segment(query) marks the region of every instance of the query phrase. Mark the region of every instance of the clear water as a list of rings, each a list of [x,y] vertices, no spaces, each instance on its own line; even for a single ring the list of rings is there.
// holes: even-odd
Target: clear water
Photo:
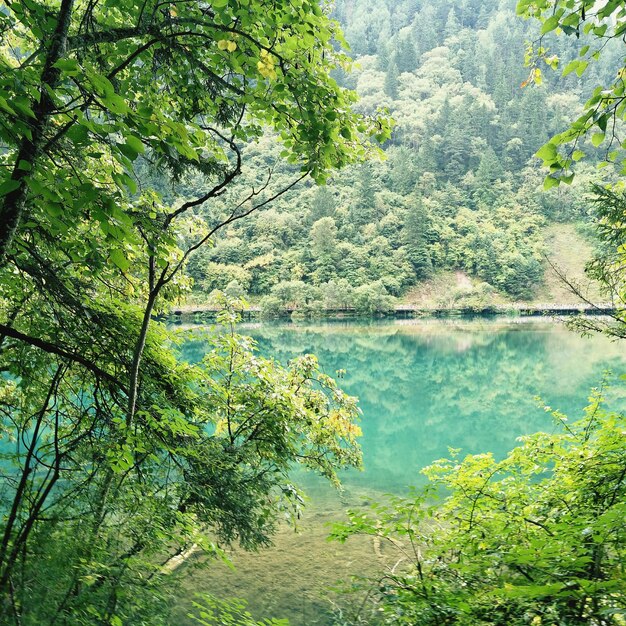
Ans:
[[[489,451],[502,458],[514,445],[518,436],[540,430],[551,432],[558,427],[542,407],[546,404],[567,414],[572,421],[581,415],[591,388],[600,384],[605,370],[612,369],[615,387],[608,392],[610,406],[626,409],[626,394],[621,392],[618,376],[626,371],[623,343],[613,343],[601,336],[583,338],[566,330],[560,323],[540,320],[474,321],[400,320],[394,322],[286,324],[243,324],[240,331],[255,338],[262,353],[285,362],[297,355],[314,352],[328,375],[346,369],[341,385],[350,393],[359,396],[362,412],[364,472],[348,471],[341,477],[346,490],[339,495],[321,481],[299,474],[298,479],[311,497],[297,534],[284,527],[275,538],[275,547],[256,553],[233,552],[234,571],[218,563],[188,576],[175,622],[186,626],[190,598],[197,592],[246,598],[255,617],[287,617],[292,626],[328,626],[334,623],[328,597],[338,606],[347,600],[328,591],[341,579],[348,581],[353,574],[377,577],[385,565],[380,558],[380,547],[365,538],[352,537],[344,546],[327,542],[328,523],[342,519],[346,507],[363,506],[363,497],[381,499],[384,493],[404,493],[409,485],[421,484],[420,468],[448,454],[448,446],[470,453]],[[200,340],[186,344],[182,355],[191,361],[200,358],[206,347]]]
[[[421,483],[420,469],[435,459],[447,456],[449,446],[467,453],[490,452],[501,458],[515,445],[517,436],[538,431],[551,431],[557,427],[543,406],[548,405],[563,412],[572,420],[580,416],[591,388],[601,383],[604,371],[611,370],[616,376],[626,371],[626,356],[622,345],[600,336],[582,338],[555,321],[520,320],[509,321],[485,320],[474,321],[406,320],[361,323],[353,322],[331,322],[311,324],[242,324],[241,332],[254,337],[262,354],[286,362],[295,356],[308,353],[316,354],[324,371],[333,376],[337,370],[346,370],[340,385],[348,392],[359,397],[362,411],[364,472],[348,471],[341,477],[347,487],[360,485],[386,492],[402,492],[407,486]],[[199,341],[186,345],[184,357],[193,360],[200,357],[204,347]],[[619,394],[614,389],[609,395],[619,404]],[[309,486],[315,488],[315,483],[308,479]]]

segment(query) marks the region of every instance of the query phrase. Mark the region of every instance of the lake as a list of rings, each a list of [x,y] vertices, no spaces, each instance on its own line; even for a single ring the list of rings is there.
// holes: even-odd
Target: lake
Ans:
[[[299,536],[285,529],[278,535],[276,548],[254,555],[234,553],[235,573],[218,565],[186,582],[186,588],[247,597],[255,613],[290,618],[293,625],[329,624],[328,611],[319,594],[339,578],[376,569],[381,554],[366,543],[341,546],[324,542],[327,521],[340,518],[344,506],[359,506],[363,497],[376,498],[386,493],[400,494],[423,481],[419,470],[437,458],[448,456],[449,447],[461,449],[463,453],[491,452],[502,458],[515,444],[518,436],[541,430],[551,432],[558,428],[545,406],[564,412],[573,421],[580,416],[591,388],[601,384],[605,370],[612,370],[615,388],[608,390],[609,404],[617,409],[625,405],[617,376],[626,370],[623,345],[599,336],[582,338],[555,321],[531,319],[482,319],[478,320],[405,320],[356,322],[336,321],[296,324],[280,323],[242,324],[240,332],[254,337],[262,354],[283,361],[305,353],[316,354],[324,371],[332,376],[338,370],[345,370],[340,386],[360,399],[364,472],[346,471],[341,476],[345,491],[340,494],[313,477],[297,475],[311,498]],[[191,342],[183,348],[184,359],[197,360],[205,350],[202,342]]]

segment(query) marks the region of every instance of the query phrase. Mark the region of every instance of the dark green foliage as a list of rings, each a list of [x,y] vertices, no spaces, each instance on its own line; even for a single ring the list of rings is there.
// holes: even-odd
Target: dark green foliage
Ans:
[[[398,97],[398,80],[399,72],[398,67],[394,59],[388,65],[386,70],[384,88],[385,94],[389,96],[390,98],[395,99]]]
[[[371,112],[384,103],[398,122],[385,149],[387,160],[346,169],[320,188],[304,188],[275,203],[275,209],[232,228],[216,246],[191,260],[190,271],[199,292],[224,287],[234,279],[253,296],[269,295],[276,284],[296,280],[315,287],[345,279],[354,288],[381,280],[390,294],[401,297],[407,290],[441,270],[463,270],[487,282],[501,295],[513,299],[532,298],[544,272],[543,226],[552,221],[577,221],[586,215],[580,187],[558,193],[541,193],[542,175],[533,156],[542,143],[565,124],[572,109],[580,105],[580,83],[560,82],[548,87],[520,85],[528,76],[523,64],[524,42],[534,36],[533,23],[515,19],[513,3],[495,3],[479,0],[437,3],[353,1],[337,3],[336,11],[352,39],[352,54],[361,66],[354,73],[362,111]],[[273,142],[265,140],[246,149],[261,166],[267,166],[278,157]],[[217,202],[205,211],[209,225],[230,204]],[[332,218],[337,232],[324,233],[313,226],[323,218]],[[422,208],[416,209],[415,194],[419,194]],[[599,67],[608,73],[608,61]],[[275,177],[289,174],[278,169]]]
[[[2,433],[14,430],[23,446],[3,442],[1,457],[5,473],[13,464],[30,468],[23,477],[27,502],[17,500],[21,474],[15,471],[0,492],[0,505],[7,513],[17,506],[15,517],[7,514],[2,529],[11,540],[4,545],[2,575],[17,566],[23,587],[12,582],[10,597],[1,614],[17,613],[23,625],[167,624],[167,606],[177,586],[172,572],[179,555],[193,549],[214,556],[222,554],[216,545],[237,542],[250,549],[268,544],[279,514],[296,514],[302,500],[288,476],[295,462],[314,470],[336,483],[336,468],[360,464],[356,400],[342,393],[330,378],[320,372],[313,355],[294,360],[286,370],[258,355],[253,341],[233,333],[236,316],[230,309],[220,316],[225,331],[204,336],[206,355],[200,364],[177,363],[169,348],[176,338],[161,326],[154,327],[145,352],[145,368],[153,378],[143,378],[142,397],[132,429],[128,426],[123,407],[117,406],[117,388],[94,383],[89,392],[76,395],[77,386],[95,379],[75,366],[60,366],[55,357],[39,358],[30,350],[21,351],[33,366],[46,365],[54,373],[51,382],[27,376],[24,361],[20,380],[4,380],[0,392]],[[100,352],[99,366],[113,372],[129,339],[119,333],[111,353]],[[137,322],[128,307],[116,304],[131,334]],[[45,498],[45,515],[37,516],[37,506],[47,486],[54,486]],[[13,546],[22,546],[12,565]],[[28,542],[19,543],[30,523]],[[53,472],[57,462],[62,469],[60,477]]]

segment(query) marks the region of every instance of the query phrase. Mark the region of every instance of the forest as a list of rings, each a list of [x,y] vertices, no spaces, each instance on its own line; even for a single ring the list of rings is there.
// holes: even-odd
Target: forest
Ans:
[[[384,161],[355,165],[331,176],[325,186],[308,185],[274,203],[270,209],[224,231],[215,243],[192,256],[187,270],[200,300],[215,289],[258,300],[269,314],[289,306],[307,314],[326,309],[354,307],[363,312],[383,311],[424,281],[447,271],[462,271],[475,282],[472,291],[458,290],[442,304],[482,307],[491,303],[534,299],[549,268],[544,257],[550,256],[549,225],[574,224],[584,234],[589,212],[584,197],[591,179],[611,178],[609,171],[596,172],[592,166],[581,167],[573,187],[543,190],[544,173],[534,153],[552,136],[563,130],[572,114],[580,110],[595,85],[610,82],[620,62],[621,48],[609,41],[600,60],[583,73],[570,72],[565,78],[544,64],[542,84],[526,85],[529,71],[523,62],[526,42],[538,36],[538,23],[515,18],[515,2],[486,3],[354,2],[338,2],[334,10],[343,27],[357,65],[350,74],[338,73],[337,80],[360,95],[355,110],[371,116],[384,107],[395,121],[392,136],[384,145]],[[274,166],[279,158],[279,147],[270,139],[249,148],[255,173]],[[550,43],[550,54],[566,58],[573,55],[578,41],[556,36]],[[595,147],[589,138],[584,147],[591,162],[601,160],[603,147]]]
[[[622,625],[626,623],[626,451],[619,379],[600,370],[572,416],[543,402],[550,425],[535,433],[523,429],[504,455],[485,449],[467,453],[451,445],[455,431],[472,439],[481,414],[493,442],[508,412],[523,404],[517,382],[528,370],[548,381],[547,363],[560,368],[552,388],[587,382],[588,370],[607,360],[588,344],[569,364],[557,344],[509,329],[447,334],[428,322],[403,341],[396,326],[388,336],[364,324],[337,338],[326,328],[322,357],[311,354],[313,332],[285,351],[242,327],[239,312],[252,302],[268,317],[295,310],[295,318],[344,309],[374,318],[443,281],[432,305],[483,310],[497,303],[532,302],[545,296],[557,246],[597,283],[595,294],[612,304],[606,317],[574,317],[568,324],[579,335],[626,339],[624,270],[626,243],[624,34],[626,9],[619,0],[335,0],[11,0],[0,7],[0,622],[1,626],[160,626],[184,624],[253,626],[290,624],[280,613],[263,615],[223,590],[209,595],[201,584],[219,562],[229,563],[235,546],[259,559],[288,524],[297,528],[308,508],[301,477],[313,475],[336,489],[363,467],[371,488],[364,503],[344,513],[326,532],[339,548],[365,537],[381,560],[383,543],[402,553],[395,563],[352,564],[352,584],[340,603],[300,623],[329,625]],[[434,435],[446,439],[447,458],[431,458],[423,471],[410,466],[416,488],[385,497],[366,473],[371,448],[382,447],[381,476],[406,449],[429,450]],[[419,396],[394,396],[393,375],[406,384],[417,370],[423,407],[470,408],[464,429],[449,426],[450,413],[430,415],[416,442],[400,432],[399,407],[416,408]],[[186,302],[216,309],[213,327],[178,327],[167,316]],[[380,437],[370,442],[367,408],[377,402],[386,409]],[[352,391],[361,367],[365,381],[361,404]],[[577,277],[561,276],[585,300]],[[390,446],[394,426],[407,448]],[[533,339],[527,362],[519,350]],[[609,355],[619,375],[620,355]]]

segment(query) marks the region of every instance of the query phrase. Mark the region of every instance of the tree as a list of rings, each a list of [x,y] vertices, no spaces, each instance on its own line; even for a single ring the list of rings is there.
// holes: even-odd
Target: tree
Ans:
[[[394,58],[389,63],[386,68],[384,86],[384,90],[387,95],[394,100],[398,98],[398,83],[399,71]]]
[[[626,580],[623,567],[626,557],[626,536],[623,530],[623,517],[626,510],[626,448],[622,432],[626,421],[624,415],[608,411],[603,405],[601,390],[595,390],[581,420],[569,425],[564,414],[552,413],[559,428],[555,434],[539,433],[522,438],[521,443],[500,462],[487,453],[437,461],[424,470],[431,485],[407,498],[394,498],[387,504],[377,504],[369,511],[351,511],[349,523],[334,527],[333,538],[343,541],[354,534],[372,535],[398,551],[398,562],[371,589],[376,598],[372,613],[382,616],[382,624],[526,625],[591,624],[621,625],[625,609]],[[437,493],[444,495],[442,502],[432,504]]]
[[[369,150],[369,137],[389,135],[385,120],[368,120],[350,111],[355,96],[337,86],[328,71],[350,63],[334,46],[342,33],[313,0],[286,3],[213,1],[211,5],[160,1],[114,3],[34,2],[14,2],[0,13],[0,131],[3,169],[0,180],[0,368],[9,375],[1,381],[2,432],[16,441],[3,464],[2,523],[0,530],[0,609],[3,621],[25,624],[136,623],[161,619],[144,613],[157,603],[162,559],[197,541],[209,550],[205,529],[252,547],[266,541],[276,503],[273,492],[289,493],[278,466],[307,439],[274,441],[268,415],[278,407],[258,406],[257,432],[270,428],[264,444],[246,429],[257,420],[230,413],[215,393],[226,378],[257,387],[259,402],[271,386],[280,397],[300,375],[246,362],[250,344],[230,334],[230,344],[218,346],[202,366],[177,364],[169,348],[172,338],[152,317],[167,310],[189,283],[182,271],[190,255],[227,226],[263,208],[308,175],[322,182],[328,169],[362,158]],[[242,146],[260,136],[268,126],[279,135],[288,160],[302,171],[273,189],[271,175],[215,212],[207,225],[195,211],[227,193],[242,171]],[[179,182],[190,169],[199,173],[204,185],[196,195],[165,205],[134,171],[140,155],[152,170]],[[329,435],[316,415],[314,440]],[[333,469],[324,462],[323,474],[332,478]],[[247,374],[229,369],[237,361]],[[287,400],[282,409],[301,411]],[[156,600],[142,604],[142,593]]]
[[[605,84],[595,88],[583,108],[583,113],[564,131],[552,137],[537,153],[551,172],[544,180],[544,188],[548,189],[564,182],[570,185],[574,177],[572,170],[575,163],[586,156],[583,141],[590,135],[592,147],[601,148],[604,158],[600,165],[604,166],[621,159],[621,174],[626,174],[626,161],[624,157],[621,130],[626,113],[626,97],[624,86],[625,67],[620,55],[618,71]],[[517,8],[518,14],[536,18],[541,22],[541,37],[557,29],[584,41],[577,57],[569,62],[562,71],[563,77],[575,72],[579,78],[583,76],[591,64],[598,61],[612,40],[620,41],[626,28],[626,9],[623,4],[615,1],[598,4],[585,0],[570,2],[551,0],[537,4],[519,0]],[[621,262],[623,258],[623,235],[621,226],[624,214],[623,181],[611,187],[594,186],[595,223],[601,242],[599,253],[588,267],[588,272],[603,284],[608,297],[616,300],[617,313],[613,314],[613,322],[609,325],[578,320],[572,325],[583,330],[602,330],[613,336],[623,336],[623,296]],[[527,57],[531,70],[528,82],[541,82],[541,73],[536,64],[542,60],[554,68],[559,68],[560,60],[556,55],[549,56],[547,47],[540,45],[536,50],[530,49]],[[580,295],[580,290],[568,280],[569,285]]]
[[[353,306],[353,301],[354,289],[346,279],[342,278],[336,281],[332,280],[320,286],[322,292],[323,304],[326,309],[347,309]]]
[[[451,8],[448,14],[447,20],[445,26],[445,35],[446,39],[455,36],[460,32],[461,26],[457,18],[456,12],[454,8]]]
[[[207,173],[231,172],[229,179],[238,175],[239,167],[225,168],[222,158],[240,142],[259,135],[263,122],[276,127],[293,159],[302,160],[304,169],[320,179],[329,163],[340,165],[351,161],[360,149],[356,126],[361,123],[343,104],[351,101],[349,93],[340,89],[321,67],[346,64],[346,58],[332,50],[331,40],[342,37],[335,23],[328,20],[315,1],[305,0],[274,8],[268,16],[266,2],[246,3],[243,12],[238,3],[219,2],[209,8],[191,4],[129,2],[119,14],[97,5],[82,7],[66,0],[51,15],[44,4],[13,3],[1,16],[3,69],[2,138],[9,149],[4,159],[8,167],[2,181],[0,257],[5,258],[22,223],[54,214],[54,204],[62,203],[67,221],[84,216],[85,201],[104,212],[102,222],[108,223],[106,207],[134,184],[128,172],[137,155],[147,150],[179,174],[184,167],[195,166]],[[112,160],[115,187],[109,191],[108,181],[78,176],[91,165],[102,167],[102,152]],[[310,55],[301,47],[317,41],[316,52]],[[47,184],[57,192],[41,196],[41,188]],[[71,175],[56,176],[60,164]],[[244,112],[256,123],[242,124]],[[274,37],[277,25],[282,26],[280,38]]]
[[[194,545],[211,553],[217,549],[206,533],[209,528],[217,540],[253,547],[268,543],[278,512],[299,505],[299,495],[287,476],[293,459],[335,481],[335,467],[358,463],[359,453],[354,444],[359,428],[352,423],[356,414],[356,402],[341,392],[330,379],[320,374],[313,356],[296,360],[285,370],[258,355],[252,342],[232,331],[236,316],[228,310],[220,317],[226,331],[206,338],[208,351],[199,365],[176,363],[171,354],[166,393],[175,396],[167,403],[152,392],[153,407],[142,408],[132,429],[126,428],[124,411],[109,413],[85,404],[85,398],[72,398],[74,387],[56,371],[52,389],[41,389],[57,412],[58,429],[46,433],[44,411],[20,424],[13,413],[27,447],[13,458],[32,470],[21,478],[28,500],[17,509],[7,506],[16,500],[10,490],[3,493],[3,508],[12,511],[3,527],[7,557],[2,560],[2,575],[11,581],[10,606],[3,615],[18,614],[23,624],[140,622],[167,623],[167,615],[151,605],[167,588],[168,568],[173,559]],[[36,388],[13,385],[4,390],[3,410],[20,409],[20,392],[30,392],[29,401],[37,406]],[[49,467],[62,470],[62,478],[53,481]],[[40,490],[55,485],[44,502]],[[30,521],[33,529],[26,542],[23,532]],[[95,403],[106,401],[105,393],[95,395]],[[43,505],[48,520],[36,517]],[[20,579],[14,577],[11,567],[19,567]],[[90,420],[75,412],[93,412]],[[39,558],[44,558],[48,565],[43,569]]]
[[[411,263],[417,277],[421,279],[428,278],[432,273],[432,263],[428,246],[428,237],[431,226],[431,220],[422,202],[421,198],[416,198],[413,206],[410,207],[405,218],[405,223],[403,233],[403,237],[407,253],[407,258]]]
[[[526,82],[542,83],[540,63],[544,62],[551,67],[558,68],[562,61],[543,44],[543,37],[556,30],[585,39],[577,57],[569,61],[562,71],[563,77],[575,72],[580,77],[600,58],[608,40],[621,38],[626,28],[626,9],[621,2],[614,0],[599,4],[591,0],[545,0],[539,3],[528,0],[518,0],[517,13],[526,17],[537,18],[541,23],[541,38],[536,47],[531,47],[527,55],[530,74]],[[603,146],[602,150],[607,162],[623,159],[620,125],[626,114],[626,104],[623,78],[625,69],[622,65],[609,83],[595,88],[583,108],[583,112],[567,129],[551,138],[537,153],[551,172],[545,179],[545,188],[556,186],[561,182],[570,183],[573,177],[571,170],[574,164],[585,156],[585,146],[581,143],[583,138],[590,134],[593,148]],[[621,174],[626,173],[626,165],[622,164]]]
[[[335,221],[332,217],[323,217],[315,222],[312,226],[310,234],[313,254],[317,257],[331,256],[335,251],[336,245],[337,229]]]
[[[399,73],[407,72],[411,72],[415,70],[417,66],[417,57],[414,43],[408,32],[399,33],[396,43],[396,48],[394,56],[394,60]]]
[[[379,280],[370,284],[362,285],[354,289],[353,296],[354,307],[357,312],[364,314],[385,313],[389,311],[393,308],[393,299],[388,293],[382,281]]]
[[[310,219],[316,222],[319,218],[332,216],[336,208],[336,202],[332,193],[328,188],[328,186],[318,186],[312,198],[310,215]]]
[[[373,180],[373,171],[368,162],[359,167],[357,182],[354,195],[354,204],[351,211],[351,222],[358,226],[371,222],[374,218],[376,206],[375,194],[376,190]]]

